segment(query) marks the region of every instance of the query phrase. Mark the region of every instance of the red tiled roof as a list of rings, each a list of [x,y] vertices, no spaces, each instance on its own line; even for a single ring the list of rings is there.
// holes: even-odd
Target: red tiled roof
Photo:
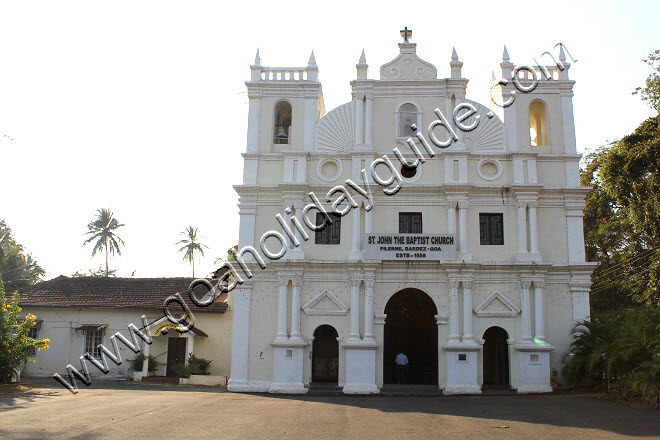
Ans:
[[[81,307],[100,308],[149,308],[162,309],[165,299],[171,295],[179,293],[192,312],[224,313],[227,308],[227,294],[222,292],[209,307],[197,307],[190,299],[187,292],[189,286],[194,278],[127,278],[101,277],[80,277],[70,278],[63,275],[53,279],[45,281],[21,290],[19,305],[24,306],[33,306],[77,308]],[[203,286],[195,287],[196,296],[201,300],[206,292]],[[170,306],[173,312],[180,310],[180,306],[174,303]],[[213,284],[218,281],[210,280]]]

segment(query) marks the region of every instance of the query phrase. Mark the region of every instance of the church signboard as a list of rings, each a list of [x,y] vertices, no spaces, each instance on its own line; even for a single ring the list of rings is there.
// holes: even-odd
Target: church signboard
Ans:
[[[412,234],[372,233],[367,235],[365,253],[365,259],[372,260],[456,260],[456,240],[454,234]]]

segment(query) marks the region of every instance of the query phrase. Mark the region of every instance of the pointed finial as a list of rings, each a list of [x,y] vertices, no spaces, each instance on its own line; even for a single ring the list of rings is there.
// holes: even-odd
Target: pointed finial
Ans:
[[[316,65],[316,62],[313,50],[312,51],[308,61],[308,65]]]
[[[254,65],[256,65],[256,66],[260,65],[260,57],[259,48],[257,48],[255,59]]]
[[[491,81],[494,82],[496,81],[496,76],[494,72],[494,70],[492,70],[492,72]]]
[[[504,45],[503,56],[502,60],[504,61],[502,62],[509,62],[510,60],[509,55],[507,50],[506,45]]]
[[[560,61],[566,61],[566,56],[563,48],[563,44],[559,43],[560,47],[559,58]]]
[[[452,61],[458,61],[458,56],[456,51],[454,47],[452,49],[452,55],[451,57]]]
[[[361,55],[359,59],[359,64],[366,64],[366,58],[364,49],[363,48]]]

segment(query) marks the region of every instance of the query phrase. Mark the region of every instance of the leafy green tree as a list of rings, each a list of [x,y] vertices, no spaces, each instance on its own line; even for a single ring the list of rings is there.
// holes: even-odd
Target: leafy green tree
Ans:
[[[92,251],[92,258],[98,252],[105,250],[105,276],[108,277],[110,273],[108,266],[109,253],[121,255],[120,245],[126,245],[120,237],[116,235],[115,231],[125,225],[118,222],[110,209],[97,209],[97,218],[87,225],[89,231],[85,234],[91,236],[82,244],[84,246],[90,243],[94,244]]]
[[[12,234],[11,230],[4,221],[0,219],[0,281],[4,281],[8,289],[17,290],[40,281],[45,273],[44,269],[40,267],[31,254],[26,254],[23,246],[16,242]]]
[[[35,349],[41,350],[45,350],[49,348],[50,340],[46,338],[40,340],[34,339],[28,336],[30,330],[36,323],[36,315],[28,314],[24,319],[20,319],[19,316],[22,309],[18,306],[19,300],[18,292],[15,292],[10,300],[7,300],[5,293],[4,284],[0,280],[0,383],[9,383],[22,364],[32,361],[30,357]]]
[[[195,263],[194,261],[195,253],[198,252],[204,257],[203,247],[207,248],[209,247],[200,242],[197,233],[198,229],[190,226],[185,231],[180,233],[180,234],[187,237],[174,244],[183,244],[179,251],[184,252],[183,260],[191,263],[192,267],[193,279],[195,276]]]
[[[645,87],[637,87],[633,94],[640,94],[643,100],[647,102],[651,107],[660,113],[660,50],[653,51],[644,62],[648,64],[652,68],[653,72],[647,77]]]
[[[109,270],[106,276],[106,271],[101,265],[97,268],[92,268],[85,271],[77,270],[71,277],[106,277],[104,276],[112,277],[116,277],[116,269]]]
[[[220,257],[216,258],[214,262],[214,264],[218,264],[223,263],[226,261],[236,260],[237,258],[237,249],[236,251],[237,246],[233,247],[231,247],[227,249],[227,253],[226,260],[224,258]]]

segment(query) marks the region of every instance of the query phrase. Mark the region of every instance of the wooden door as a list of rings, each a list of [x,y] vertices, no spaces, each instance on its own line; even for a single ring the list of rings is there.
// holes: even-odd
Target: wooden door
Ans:
[[[172,337],[168,339],[167,364],[167,370],[166,375],[169,377],[176,377],[176,367],[185,365],[186,357],[186,338],[176,338]]]

